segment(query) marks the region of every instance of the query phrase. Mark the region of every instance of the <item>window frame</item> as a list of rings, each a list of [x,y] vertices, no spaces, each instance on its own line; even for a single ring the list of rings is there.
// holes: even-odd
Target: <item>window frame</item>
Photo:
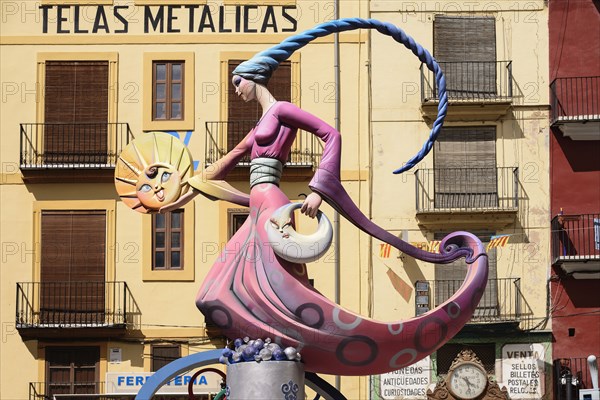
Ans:
[[[181,121],[185,119],[185,60],[154,60],[152,63],[152,121]],[[157,99],[157,84],[165,84],[165,95],[164,102],[160,100],[160,103],[165,103],[165,117],[160,119],[157,115],[156,108],[159,102],[159,99]],[[157,66],[164,64],[166,68],[164,81],[158,82],[157,77]],[[172,84],[179,84],[181,88],[180,98],[177,102],[172,95]],[[172,105],[178,103],[179,103],[181,108],[181,116],[175,119],[172,115]],[[181,76],[179,80],[174,81],[173,76],[173,68],[176,64],[181,66]]]
[[[155,372],[159,369],[163,367],[164,365],[156,369],[155,362],[156,361],[155,349],[168,349],[166,348],[177,349],[178,356],[168,362],[171,362],[182,357],[182,349],[180,344],[152,344],[150,352],[150,368],[151,372]]]
[[[143,54],[143,96],[142,131],[191,131],[195,130],[195,101],[194,97],[195,87],[195,53],[191,52],[165,52],[159,53],[149,52]],[[181,62],[185,65],[184,77],[182,87],[182,119],[154,119],[154,63],[156,62]]]
[[[152,214],[152,269],[161,271],[166,270],[180,270],[184,268],[184,255],[185,211],[180,209],[162,214]],[[164,252],[164,267],[157,267],[156,254],[160,251]],[[156,233],[164,233],[164,247],[156,247]],[[178,251],[180,254],[180,259],[179,266],[171,266],[172,257],[172,253]],[[180,247],[173,247],[171,243],[172,235],[174,233],[179,233],[180,239]],[[182,214],[179,218],[180,222],[177,228],[172,227],[173,214]],[[159,229],[156,225],[156,219],[159,217],[164,217],[164,227]]]
[[[195,280],[195,274],[196,266],[194,265],[195,255],[195,207],[194,200],[183,207],[182,224],[183,229],[181,239],[184,244],[181,256],[181,268],[177,269],[153,269],[154,262],[153,241],[154,237],[153,224],[153,214],[144,214],[142,220],[141,232],[142,238],[141,257],[142,267],[142,281],[159,281],[170,282],[174,281],[189,282]]]
[[[244,224],[250,213],[250,209],[240,208],[236,208],[232,209],[227,209],[227,239],[230,240],[234,236],[238,229],[235,228],[237,224],[236,223],[236,218],[241,218],[239,217],[245,216],[244,221],[240,224],[240,228]]]

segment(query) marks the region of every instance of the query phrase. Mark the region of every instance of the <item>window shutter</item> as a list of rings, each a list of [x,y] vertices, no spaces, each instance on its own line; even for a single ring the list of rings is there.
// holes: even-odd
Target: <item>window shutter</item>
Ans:
[[[448,93],[450,97],[468,98],[473,97],[479,98],[487,95],[492,96],[496,94],[496,46],[495,19],[491,17],[457,17],[436,15],[434,22],[434,52],[436,60],[440,62],[446,78]]]
[[[159,369],[173,361],[181,357],[180,345],[157,345],[152,347],[152,372],[158,371]]]
[[[41,270],[40,307],[42,323],[95,323],[103,321],[105,304],[105,263],[106,241],[106,211],[43,211],[41,221]]]
[[[436,208],[489,208],[498,206],[496,155],[496,128],[492,126],[480,126],[478,127],[451,127],[443,128],[441,133],[434,145],[434,176],[435,204]]]
[[[46,61],[45,93],[45,120],[47,124],[44,132],[45,156],[45,161],[49,163],[64,162],[79,162],[106,163],[108,126],[108,61]]]

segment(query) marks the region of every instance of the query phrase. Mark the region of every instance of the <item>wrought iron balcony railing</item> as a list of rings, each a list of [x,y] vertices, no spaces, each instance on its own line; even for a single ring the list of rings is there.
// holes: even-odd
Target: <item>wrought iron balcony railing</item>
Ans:
[[[475,310],[474,314],[469,323],[473,324],[486,323],[521,323],[522,328],[530,324],[530,310],[523,297],[520,287],[520,278],[495,278],[488,280],[485,291]],[[463,280],[431,280],[429,281],[417,281],[416,286],[417,294],[416,298],[417,314],[423,313],[440,305],[453,295],[463,285]]]
[[[249,131],[255,127],[257,121],[210,121],[206,123],[206,132],[205,159],[207,164],[211,164],[231,150],[246,136]],[[286,166],[299,167],[307,167],[316,168],[319,164],[322,152],[322,147],[321,143],[317,137],[308,132],[302,131],[298,131],[296,138],[292,146],[290,154],[287,161]],[[240,165],[249,165],[250,161],[250,157],[246,156],[241,160]]]
[[[550,87],[551,93],[552,117],[552,124],[566,122],[577,122],[600,121],[600,76],[588,76],[586,77],[558,78],[552,81]]]
[[[458,168],[420,169],[415,172],[416,180],[416,204],[417,212],[473,211],[483,210],[500,211],[515,211],[518,207],[518,167],[499,167],[497,168]]]
[[[552,257],[553,263],[570,262],[577,261],[586,262],[591,260],[600,261],[600,213],[595,214],[559,215],[553,218],[551,224]]]
[[[77,400],[120,400],[134,397],[134,395],[106,395],[106,382],[89,382],[84,381],[80,382],[29,382],[29,400],[58,400],[62,399]]]
[[[579,358],[562,358],[553,360],[554,378],[554,399],[559,400],[564,400],[579,399],[579,389],[589,389],[593,388],[586,356]]]
[[[95,168],[114,168],[119,154],[133,137],[128,123],[113,123],[100,122],[96,123],[26,123],[20,124],[20,159],[21,169],[52,169]]]
[[[17,283],[16,296],[16,329],[39,328],[135,328],[140,312],[126,282],[24,282]]]
[[[513,96],[512,89],[513,82],[512,71],[512,61],[465,61],[463,62],[438,62],[445,76],[448,99],[452,101],[480,102],[511,101]],[[422,64],[421,69],[421,102],[439,101],[439,96],[435,82],[435,74]]]

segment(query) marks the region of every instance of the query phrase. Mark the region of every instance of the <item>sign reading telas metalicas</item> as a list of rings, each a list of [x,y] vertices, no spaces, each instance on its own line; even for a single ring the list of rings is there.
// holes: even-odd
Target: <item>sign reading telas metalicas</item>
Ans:
[[[175,4],[152,6],[117,5],[113,6],[95,5],[42,4],[39,8],[41,12],[43,34],[125,34],[130,32],[130,25],[141,21],[143,25],[143,33],[276,33],[297,32],[297,5],[268,6],[248,5],[225,6],[188,4],[182,5]]]

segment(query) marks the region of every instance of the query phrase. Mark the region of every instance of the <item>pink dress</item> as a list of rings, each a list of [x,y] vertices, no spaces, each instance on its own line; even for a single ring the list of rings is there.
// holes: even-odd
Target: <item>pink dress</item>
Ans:
[[[306,266],[285,261],[276,255],[268,243],[265,225],[274,211],[290,201],[275,183],[262,183],[252,187],[249,198],[250,216],[228,243],[208,274],[196,297],[197,307],[231,339],[239,337],[262,338],[270,337],[283,345],[298,347],[307,371],[344,375],[365,375],[389,372],[411,364],[429,355],[457,333],[469,319],[483,291],[487,277],[487,262],[484,256],[470,266],[465,283],[457,293],[441,306],[424,315],[409,320],[390,323],[371,320],[344,309],[322,295],[309,285]],[[273,158],[285,163],[298,129],[311,132],[320,138],[325,144],[321,162],[309,186],[352,222],[365,231],[401,249],[408,245],[369,221],[352,202],[340,183],[341,136],[339,132],[323,121],[287,102],[276,102],[257,125],[234,150],[221,160],[219,179],[223,179],[243,156],[250,153],[252,159],[260,157]],[[483,247],[469,234],[460,234],[461,244],[471,247],[476,255],[483,253]],[[408,249],[407,254],[411,252],[420,258],[421,253]],[[443,256],[426,253],[429,259]]]

